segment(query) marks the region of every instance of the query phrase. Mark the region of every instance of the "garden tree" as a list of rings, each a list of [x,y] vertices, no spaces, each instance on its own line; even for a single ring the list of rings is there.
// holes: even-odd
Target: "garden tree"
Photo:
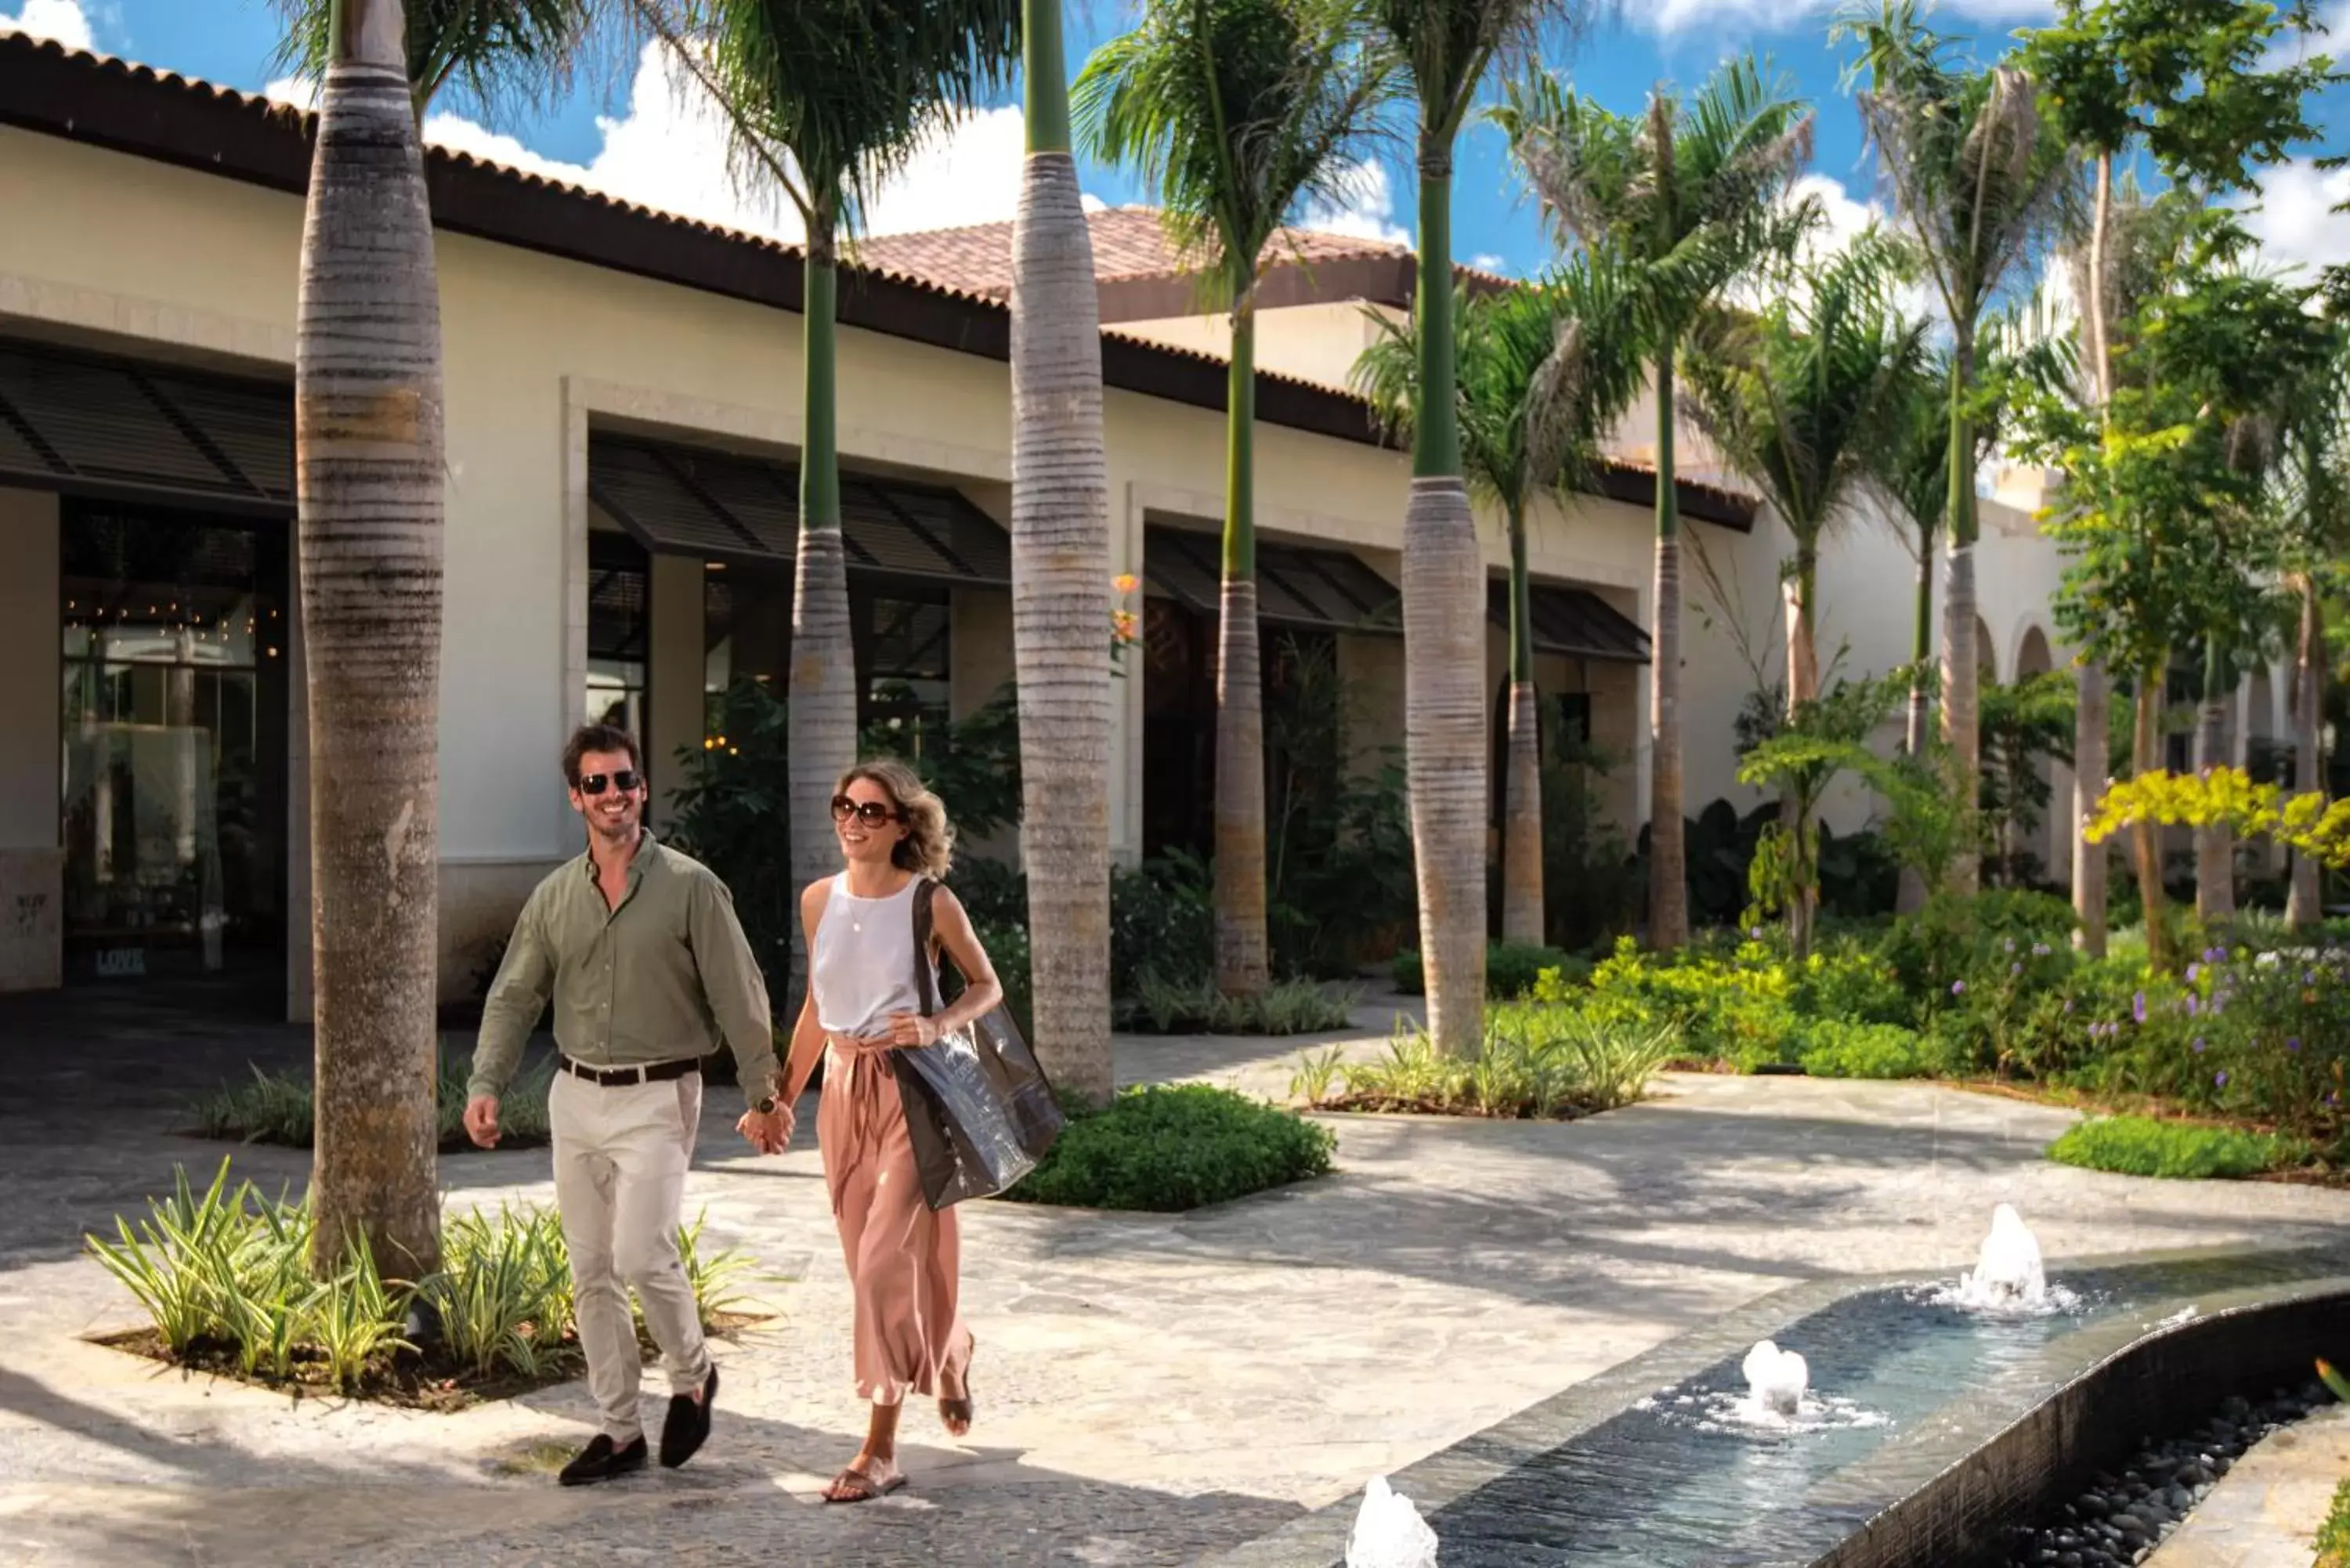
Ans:
[[[787,707],[790,844],[794,880],[804,886],[826,877],[837,861],[828,805],[839,775],[857,760],[858,678],[847,582],[837,439],[837,298],[838,249],[876,185],[903,166],[927,136],[998,76],[1019,46],[1017,0],[636,0],[650,22],[725,112],[737,174],[784,192],[803,221],[803,421]],[[794,990],[806,977],[804,941],[792,943]]]
[[[1655,612],[1651,667],[1650,943],[1662,951],[1682,946],[1689,934],[1679,729],[1681,579],[1674,449],[1674,369],[1680,345],[1700,313],[1808,222],[1807,203],[1783,206],[1790,183],[1811,155],[1812,114],[1747,57],[1722,66],[1690,100],[1659,88],[1642,116],[1619,116],[1540,72],[1513,81],[1496,115],[1547,216],[1569,244],[1614,253],[1635,272],[1658,410]]]
[[[2073,765],[2077,740],[2076,689],[2074,678],[2064,671],[2048,671],[2007,683],[1990,682],[1981,693],[1982,815],[1987,841],[1999,848],[2000,881],[2012,888],[2026,885],[2025,854],[2021,841],[2041,825],[2053,799],[2050,782],[2042,776],[2041,764],[2049,758]]]
[[[1462,1056],[1478,1051],[1482,1042],[1487,728],[1484,692],[1486,577],[1463,473],[1454,400],[1441,394],[1425,397],[1414,422],[1412,487],[1405,519],[1401,583],[1406,641],[1406,751],[1430,1035],[1439,1052]],[[1573,0],[1365,0],[1370,26],[1409,85],[1416,105],[1414,151],[1419,180],[1415,315],[1423,360],[1418,384],[1424,393],[1454,386],[1451,201],[1454,145],[1490,68],[1513,68],[1586,9]]]
[[[1972,552],[1979,534],[1975,493],[1977,446],[1972,422],[1980,325],[2011,278],[2030,260],[2072,182],[2072,163],[2061,139],[2044,123],[2029,78],[2011,63],[1974,70],[1958,61],[1955,42],[1921,24],[1918,0],[1885,0],[1874,13],[1857,8],[1837,22],[1834,36],[1856,39],[1861,50],[1852,74],[1866,83],[1856,98],[1897,214],[1919,244],[1924,267],[1945,309],[1953,346],[1949,397],[1949,452],[1941,712],[1959,795],[1973,798],[1978,768],[1977,600]],[[1963,851],[1950,868],[1954,888],[1964,892],[1977,884],[1977,857]]]
[[[1639,391],[1644,361],[1633,306],[1634,277],[1607,256],[1579,253],[1534,286],[1478,297],[1458,289],[1452,313],[1457,416],[1464,472],[1472,490],[1503,508],[1510,544],[1509,711],[1503,807],[1502,936],[1508,942],[1541,945],[1545,933],[1543,760],[1534,672],[1528,564],[1528,514],[1546,493],[1560,500],[1596,466],[1602,441]],[[1352,380],[1392,431],[1410,435],[1422,355],[1414,323],[1387,329],[1357,363]]]
[[[1227,404],[1227,455],[1216,700],[1213,890],[1214,982],[1224,995],[1258,995],[1270,985],[1266,908],[1265,761],[1253,514],[1254,299],[1257,280],[1285,223],[1308,198],[1337,199],[1395,78],[1391,58],[1366,47],[1359,0],[1153,0],[1138,28],[1103,46],[1084,67],[1071,95],[1089,154],[1111,163],[1136,163],[1159,199],[1167,233],[1231,325]]]
[[[2324,701],[2330,670],[2324,613],[2325,600],[2342,591],[2345,557],[2350,556],[2350,331],[2336,315],[2334,347],[2312,386],[2293,389],[2285,396],[2279,459],[2271,470],[2273,501],[2284,513],[2286,579],[2297,602],[2293,710],[2294,786],[2298,793],[2324,797],[2327,783],[2321,748]],[[2294,853],[2286,918],[2296,929],[2307,929],[2322,918],[2321,866],[2308,854]]]
[[[2248,240],[2232,218],[2178,196],[2155,203],[2148,230],[2173,237],[2141,253],[2151,265],[2168,258],[2169,286],[2150,290],[2132,320],[2116,325],[2112,393],[2098,414],[2048,399],[2034,412],[2034,443],[2064,475],[2064,501],[2049,529],[2072,558],[2058,607],[2059,620],[2086,656],[2134,672],[2137,681],[2136,772],[2158,771],[2160,723],[2171,653],[2182,646],[2251,647],[2272,610],[2271,581],[2281,562],[2279,536],[2261,502],[2262,438],[2278,392],[2324,355],[2324,324],[2305,309],[2309,291],[2246,274],[2238,264]],[[2171,958],[2162,905],[2159,836],[2149,822],[2137,836],[2137,868],[2152,958],[2159,965]]]
[[[1896,799],[1913,787],[1913,773],[1876,754],[1868,743],[1906,699],[1909,672],[1898,670],[1876,680],[1838,680],[1826,691],[1794,701],[1780,731],[1744,753],[1739,767],[1740,783],[1778,790],[1794,806],[1783,818],[1765,826],[1748,874],[1755,903],[1750,919],[1785,910],[1792,955],[1798,963],[1809,957],[1819,892],[1819,805],[1836,779],[1850,773]]]
[[[2148,824],[2201,827],[2222,824],[2237,837],[2265,836],[2321,865],[2339,870],[2350,869],[2350,800],[2327,803],[2320,794],[2300,792],[2286,799],[2277,784],[2254,783],[2243,769],[2223,766],[2191,774],[2175,774],[2158,769],[2115,784],[2105,795],[2085,831],[2101,840],[2126,827]]]
[[[1761,490],[1792,536],[1794,555],[1781,567],[1786,587],[1786,701],[1790,722],[1821,697],[1817,638],[1817,575],[1822,543],[1864,504],[1902,431],[1902,385],[1918,374],[1924,353],[1924,323],[1903,320],[1892,297],[1902,263],[1898,250],[1872,229],[1810,275],[1807,288],[1793,288],[1793,276],[1773,278],[1772,299],[1759,313],[1712,308],[1693,321],[1679,353],[1694,420],[1730,462]],[[1812,877],[1796,879],[1785,892],[1790,933],[1798,951],[1807,951],[1817,896],[1815,868],[1799,849],[1816,836],[1808,815],[1818,798],[1801,771],[1790,779],[1785,832]]]
[[[2069,141],[2095,161],[2095,191],[2085,249],[2076,268],[2091,400],[2101,411],[2108,406],[2114,389],[2115,252],[2111,243],[2117,159],[2142,145],[2165,180],[2204,201],[2219,200],[2254,184],[2258,167],[2280,163],[2317,133],[2307,118],[2307,98],[2333,77],[2325,57],[2273,67],[2279,33],[2313,26],[2307,0],[2282,10],[2267,0],[2061,0],[2054,24],[2022,34],[2022,59],[2043,92],[2049,115]],[[2199,840],[2199,903],[2209,919],[2232,910],[2231,851],[2216,826]],[[2097,736],[2106,671],[2093,662],[2083,667],[2082,737]],[[2202,766],[2218,765],[2221,717],[2208,693],[2199,741]],[[2083,907],[2083,893],[2103,894],[2102,880],[2075,889],[2092,946],[2102,942],[2105,911]],[[2222,653],[2215,643],[2206,647],[2207,683],[2220,673]]]
[[[322,21],[318,119],[301,248],[295,384],[300,604],[309,726],[315,1058],[314,1272],[338,1272],[348,1241],[362,1240],[382,1268],[420,1277],[440,1266],[436,1181],[437,707],[443,589],[442,359],[433,246],[400,0],[337,0]]]
[[[1060,0],[1021,0],[1025,149],[1014,239],[1010,360],[1014,426],[1012,520],[1014,649],[1023,774],[1022,848],[1030,911],[1034,1047],[1058,1088],[1092,1104],[1106,1105],[1113,1094],[1109,961],[1111,670],[1102,636],[1112,612],[1107,486],[1103,427],[1098,299],[1088,228],[1074,162]]]

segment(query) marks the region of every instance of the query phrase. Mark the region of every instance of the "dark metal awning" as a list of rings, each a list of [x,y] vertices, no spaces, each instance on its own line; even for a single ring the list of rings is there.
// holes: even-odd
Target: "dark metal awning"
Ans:
[[[683,444],[591,431],[588,489],[592,500],[650,550],[721,559],[795,558],[798,527],[798,472],[795,464]],[[1009,542],[1003,529],[958,491],[897,479],[843,473],[840,483],[844,536],[849,572],[1001,586],[1011,582]]]
[[[248,510],[291,511],[295,497],[292,388],[26,341],[0,339],[0,482],[119,498],[198,496]]]
[[[1530,585],[1529,597],[1534,646],[1537,651],[1605,661],[1647,663],[1650,657],[1650,639],[1638,626],[1586,589],[1536,582]],[[1496,578],[1490,586],[1489,614],[1493,623],[1506,629],[1511,620],[1508,580]]]
[[[1256,551],[1259,618],[1263,623],[1331,630],[1395,632],[1399,630],[1399,589],[1348,552],[1259,541]],[[1221,611],[1222,545],[1216,535],[1156,524],[1147,528],[1144,573],[1150,587],[1179,601],[1195,613],[1213,617]]]

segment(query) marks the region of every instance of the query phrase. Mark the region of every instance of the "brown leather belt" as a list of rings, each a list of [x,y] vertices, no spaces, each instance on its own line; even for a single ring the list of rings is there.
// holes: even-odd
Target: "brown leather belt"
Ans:
[[[561,1070],[603,1086],[613,1086],[676,1080],[700,1072],[702,1063],[698,1059],[685,1059],[625,1067],[599,1068],[585,1064],[567,1056],[558,1056]]]

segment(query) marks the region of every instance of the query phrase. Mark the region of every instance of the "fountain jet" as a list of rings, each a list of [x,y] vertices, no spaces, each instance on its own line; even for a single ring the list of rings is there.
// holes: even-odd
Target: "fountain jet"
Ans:
[[[1995,1210],[1991,1228],[1981,1244],[1975,1271],[1960,1275],[1960,1298],[1964,1304],[1981,1307],[2038,1308],[2047,1304],[2048,1293],[2041,1251],[2036,1239],[2012,1206],[2002,1202]]]
[[[1755,1408],[1792,1419],[1798,1414],[1808,1383],[1808,1365],[1800,1354],[1782,1350],[1771,1340],[1758,1342],[1745,1356],[1742,1369],[1750,1387],[1750,1400]]]

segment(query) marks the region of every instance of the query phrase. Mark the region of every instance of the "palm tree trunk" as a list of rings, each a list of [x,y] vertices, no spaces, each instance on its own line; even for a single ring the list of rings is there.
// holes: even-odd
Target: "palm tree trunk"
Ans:
[[[2163,877],[2162,824],[2145,820],[2135,830],[2134,844],[2149,964],[2159,971],[2173,968]],[[2167,661],[2158,660],[2138,677],[2134,740],[2134,774],[2142,777],[2161,768],[2161,729],[2166,693],[2164,672]]]
[[[1974,437],[1963,401],[1972,384],[1973,355],[1963,335],[1953,358],[1950,413],[1950,483],[1947,509],[1949,545],[1945,610],[1942,727],[1951,755],[1951,786],[1960,808],[1971,815],[1979,802],[1979,709],[1980,669],[1977,644],[1977,602],[1973,553],[1978,535],[1974,488]],[[1949,875],[1950,890],[1970,895],[1980,881],[1979,847],[1970,834],[1953,858]]]
[[[2216,926],[2234,919],[2233,832],[2224,825],[2206,825],[2196,828],[2198,914],[2208,924]],[[2226,752],[2226,660],[2219,639],[2207,639],[2203,692],[2197,737],[2197,768],[2205,776],[2230,763]]]
[[[2075,943],[2093,957],[2103,957],[2106,950],[2108,850],[2103,843],[2090,844],[2083,831],[2104,791],[2110,770],[2110,680],[2104,664],[2091,660],[2082,665],[2076,683],[2076,731],[2074,747],[2074,807],[2070,831],[2073,863],[2073,900],[2077,920]],[[2090,252],[2088,315],[2095,386],[2102,426],[2109,423],[2111,372],[2106,277],[2112,193],[2112,152],[2106,149],[2098,156]]]
[[[1795,575],[1785,586],[1786,664],[1788,672],[1787,711],[1790,720],[1820,695],[1814,613],[1818,556],[1814,542],[1798,541]],[[1800,961],[1808,956],[1819,892],[1814,858],[1807,853],[1811,839],[1811,808],[1800,788],[1791,784],[1782,798],[1782,822],[1797,848],[1800,874],[1789,901],[1788,918],[1792,953]]]
[[[362,1239],[384,1272],[415,1278],[440,1266],[436,1180],[437,708],[443,593],[442,380],[433,235],[405,70],[403,12],[399,0],[341,0],[334,14],[302,244],[296,374],[300,597],[309,718],[315,1020],[314,1272],[338,1272],[347,1239]]]
[[[1933,654],[1933,595],[1934,529],[1920,529],[1913,628],[1912,677],[1908,697],[1905,745],[1908,756],[1921,759],[1928,752],[1932,711],[1926,672]],[[1897,913],[1914,913],[1924,909],[1929,893],[1923,875],[1916,867],[1905,866],[1900,870],[1897,893]]]
[[[1213,907],[1215,984],[1225,996],[1259,995],[1268,988],[1265,767],[1263,733],[1263,686],[1253,517],[1253,306],[1245,287],[1234,304],[1228,398],[1226,514],[1223,535],[1215,743]]]
[[[1540,946],[1545,935],[1542,791],[1538,697],[1533,672],[1526,528],[1523,504],[1513,498],[1509,506],[1508,526],[1511,548],[1510,706],[1508,724],[1503,885],[1502,936],[1506,942]]]
[[[1024,6],[1026,154],[1014,227],[1011,360],[1014,425],[1013,523],[1014,626],[1024,794],[1022,846],[1028,883],[1035,1046],[1040,1063],[1062,1090],[1094,1105],[1107,1104],[1115,1087],[1110,1049],[1109,928],[1110,555],[1097,288],[1087,226],[1072,153],[1058,0],[1027,0]]]
[[[1649,943],[1656,951],[1673,951],[1685,945],[1690,937],[1679,722],[1681,589],[1674,447],[1673,344],[1669,340],[1658,351],[1655,379],[1659,424],[1656,487],[1655,607],[1652,641]]]
[[[828,805],[841,774],[857,761],[858,675],[846,571],[837,443],[837,273],[833,204],[822,198],[806,250],[804,301],[804,427],[786,724],[789,853],[796,886],[820,881],[837,868],[838,857]],[[791,991],[799,995],[806,985],[809,958],[803,940],[792,941]]]
[[[1421,356],[1412,486],[1405,520],[1401,587],[1406,640],[1407,771],[1430,1040],[1440,1053],[1465,1057],[1482,1047],[1484,987],[1487,742],[1484,694],[1484,571],[1461,467],[1454,394],[1456,383],[1450,242],[1451,144],[1429,137],[1422,141],[1416,310]]]
[[[2300,581],[2302,608],[2294,692],[2294,785],[2297,793],[2324,795],[2327,781],[2319,751],[2324,674],[2328,659],[2323,616],[2314,575],[2304,575]],[[2287,915],[2289,924],[2297,929],[2307,929],[2322,919],[2322,869],[2316,858],[2296,850],[2293,858]]]
[[[2078,922],[2074,942],[2092,957],[2103,957],[2106,949],[2107,848],[2104,843],[2089,843],[2083,831],[2103,794],[2109,771],[2110,684],[2103,664],[2092,661],[2082,664],[2078,674],[2073,809],[2069,827],[2073,862],[2073,901]]]

